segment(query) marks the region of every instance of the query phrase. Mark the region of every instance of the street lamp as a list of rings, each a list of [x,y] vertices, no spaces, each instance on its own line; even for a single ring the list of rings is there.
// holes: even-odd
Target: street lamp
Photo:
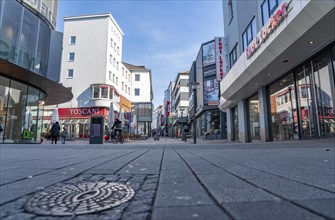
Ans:
[[[199,84],[198,82],[194,82],[190,85],[192,86],[193,96],[194,113],[193,126],[193,132],[194,140],[194,144],[196,144],[196,117],[197,109],[196,111],[197,107],[197,95],[196,90],[197,92],[197,87]]]

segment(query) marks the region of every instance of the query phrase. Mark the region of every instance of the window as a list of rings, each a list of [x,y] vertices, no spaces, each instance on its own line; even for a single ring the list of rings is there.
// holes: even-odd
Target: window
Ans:
[[[108,93],[109,87],[106,85],[102,85],[101,88],[101,98],[108,98]]]
[[[256,25],[255,17],[254,16],[251,22],[250,22],[245,30],[242,35],[243,49],[244,52],[248,46],[256,35],[257,32]]]
[[[122,87],[121,87],[123,91],[124,89],[124,82],[122,82]]]
[[[113,59],[113,64],[114,68],[116,64],[116,59],[114,57]]]
[[[266,25],[265,24],[271,15],[273,14],[275,10],[279,5],[282,1],[283,0],[266,0],[262,3],[261,7],[262,13],[262,25]]]
[[[72,69],[68,69],[67,74],[67,78],[73,78],[73,76],[74,70]]]
[[[119,70],[119,62],[117,62],[117,64],[116,69]]]
[[[229,24],[230,24],[233,18],[233,9],[232,0],[229,0],[228,2],[228,6],[229,20]]]
[[[125,92],[127,92],[127,85],[125,83]]]
[[[109,95],[109,99],[113,99],[113,89],[114,88],[110,87]]]
[[[232,50],[229,55],[230,67],[231,69],[233,66],[237,60],[237,43]]]
[[[97,86],[93,86],[93,98],[99,98],[100,88],[100,86],[96,85]]]
[[[117,47],[115,42],[114,45],[114,51],[116,51]]]
[[[113,49],[113,43],[114,45],[113,39],[111,38],[110,45]]]
[[[131,78],[130,75],[130,74],[129,72],[128,79],[130,83]]]
[[[70,52],[69,55],[69,61],[74,61],[75,55],[75,53],[74,52]]]
[[[109,80],[112,80],[112,73],[113,72],[109,71]]]
[[[140,74],[135,74],[135,81],[140,81]]]
[[[118,77],[116,77],[116,85],[118,85]]]
[[[75,44],[76,42],[76,36],[71,36],[70,39],[70,44]]]
[[[110,55],[110,61],[111,65],[113,61],[113,58],[111,54]]]
[[[134,90],[135,96],[140,96],[140,89],[139,88],[135,88]]]
[[[128,87],[128,94],[130,94],[130,87]]]
[[[117,48],[117,53],[119,56],[119,52],[120,48],[118,46]]]
[[[124,67],[122,67],[122,74],[124,77]]]
[[[114,84],[115,82],[115,74],[113,74],[113,79],[112,80]]]

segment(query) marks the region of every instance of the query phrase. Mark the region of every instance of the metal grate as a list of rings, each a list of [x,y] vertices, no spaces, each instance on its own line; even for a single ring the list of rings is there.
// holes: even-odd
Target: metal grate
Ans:
[[[38,193],[33,196],[25,205],[26,210],[30,212],[42,215],[67,216],[70,216],[82,214],[92,213],[108,209],[124,203],[128,201],[133,197],[135,193],[133,189],[126,185],[117,183],[99,182],[82,182],[84,183],[69,184],[59,187],[54,187]]]

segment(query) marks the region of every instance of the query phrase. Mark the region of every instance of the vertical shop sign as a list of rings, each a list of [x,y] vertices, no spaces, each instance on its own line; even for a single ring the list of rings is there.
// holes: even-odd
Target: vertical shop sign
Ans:
[[[223,78],[225,73],[224,72],[224,65],[225,67],[224,59],[225,57],[223,45],[224,39],[223,37],[216,37],[215,40],[215,45],[216,63],[216,77],[217,81],[221,81]]]

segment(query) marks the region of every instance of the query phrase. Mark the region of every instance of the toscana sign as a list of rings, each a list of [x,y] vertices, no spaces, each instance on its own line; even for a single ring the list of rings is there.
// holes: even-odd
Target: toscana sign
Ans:
[[[289,11],[288,8],[290,4],[291,0],[290,2],[284,2],[279,6],[275,12],[269,19],[267,23],[262,28],[254,38],[246,50],[246,55],[247,59],[249,59],[265,41],[274,30],[280,25],[283,20],[287,15]]]

